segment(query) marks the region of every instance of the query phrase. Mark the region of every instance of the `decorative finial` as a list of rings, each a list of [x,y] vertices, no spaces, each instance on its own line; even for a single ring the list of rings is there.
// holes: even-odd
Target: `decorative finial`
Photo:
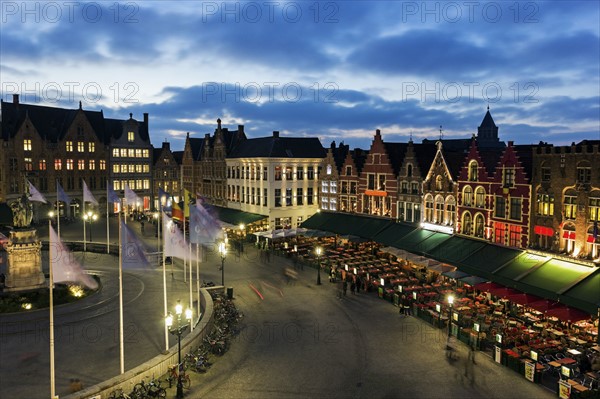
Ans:
[[[490,108],[489,107],[489,102],[487,106],[487,110],[488,112]]]
[[[82,108],[82,103],[83,102],[79,101],[79,110],[83,109]]]
[[[132,113],[128,114],[130,115],[130,119],[132,119]]]
[[[440,135],[440,140],[444,139],[443,138],[443,133],[442,126],[441,124],[439,129]]]

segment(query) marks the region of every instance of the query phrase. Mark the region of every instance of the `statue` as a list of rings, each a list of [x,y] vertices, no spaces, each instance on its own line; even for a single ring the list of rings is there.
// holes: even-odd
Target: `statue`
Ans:
[[[13,216],[13,228],[20,228],[29,227],[31,223],[33,216],[33,208],[31,203],[28,198],[27,194],[23,194],[19,199],[11,204],[11,208]]]

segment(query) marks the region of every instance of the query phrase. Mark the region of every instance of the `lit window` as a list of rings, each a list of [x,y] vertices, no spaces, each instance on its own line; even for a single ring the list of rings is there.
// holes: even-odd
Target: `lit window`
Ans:
[[[85,150],[85,142],[79,141],[78,143],[77,141],[77,146],[78,150],[76,151],[80,152],[84,152]]]
[[[600,221],[600,198],[596,197],[591,197],[593,198],[589,198],[589,215],[590,221]]]
[[[135,157],[135,150],[133,148],[129,148],[131,149],[128,149],[128,154],[127,156],[132,158]]]
[[[143,180],[143,189],[149,189],[150,187],[150,185],[149,180],[145,179],[147,180]]]
[[[125,148],[121,148],[120,151],[120,156],[123,157],[127,157],[127,149]]]
[[[144,158],[148,158],[149,156],[149,151],[148,149],[144,149],[143,152],[143,156]]]
[[[471,206],[472,202],[473,194],[472,188],[470,186],[466,186],[463,191],[463,195],[462,202],[463,206]]]
[[[112,154],[113,152],[113,157],[119,157],[120,155],[119,149],[117,148],[113,148]]]
[[[328,193],[329,191],[329,186],[327,181],[323,181],[322,184],[322,188],[321,192],[324,193]]]
[[[510,167],[508,168],[504,168],[503,173],[503,186],[506,188],[511,188],[515,186],[515,168]]]
[[[89,170],[95,170],[95,160],[89,160]]]
[[[55,159],[54,162],[54,166],[55,170],[62,170],[62,160],[60,159]]]
[[[120,168],[118,164],[113,164],[113,173],[118,173],[120,172]]]
[[[143,172],[145,173],[149,173],[149,166],[148,164],[144,164],[143,167]]]
[[[73,170],[74,164],[73,159],[67,159],[66,162],[66,169],[69,170]]]
[[[106,168],[106,161],[104,160],[100,160],[99,162],[99,166],[100,170],[105,170]]]
[[[142,166],[141,164],[137,164],[136,166],[135,164],[135,172],[137,173],[141,173],[142,171]]]
[[[24,151],[31,151],[32,149],[32,143],[31,139],[25,139],[24,142]]]
[[[130,131],[128,133],[128,142],[134,142],[135,140],[135,136],[134,132]]]
[[[326,169],[326,173],[327,175],[331,175],[332,171],[332,169],[331,165],[327,165]]]
[[[474,160],[469,163],[468,176],[468,180],[471,181],[478,181],[478,163]]]
[[[137,158],[141,158],[142,156],[142,150],[140,149],[136,149],[135,152],[135,157]]]
[[[537,214],[540,215],[549,216],[553,216],[554,212],[554,196],[551,194],[537,194],[537,205],[538,203]]]
[[[33,169],[32,162],[32,158],[24,158],[25,168],[26,171],[31,171]]]
[[[85,160],[81,159],[82,160],[78,160],[78,170],[85,170]]]
[[[73,142],[71,141],[67,141],[66,144],[66,151],[68,152],[72,152],[73,150]]]
[[[39,170],[46,170],[47,168],[46,160],[44,159],[40,159],[39,164]]]
[[[577,205],[576,201],[577,197],[574,195],[565,195],[564,200],[564,214],[566,219],[574,219],[576,218],[577,210]]]
[[[114,190],[121,190],[121,185],[119,180],[114,180],[113,182],[113,186]]]
[[[93,142],[89,142],[88,145],[88,150],[90,153],[94,153],[95,151],[95,143]]]

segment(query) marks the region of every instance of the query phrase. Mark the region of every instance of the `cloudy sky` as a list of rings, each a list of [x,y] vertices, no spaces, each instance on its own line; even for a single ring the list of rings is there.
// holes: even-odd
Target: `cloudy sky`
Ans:
[[[182,1],[16,2],[1,0],[0,65],[1,97],[11,102],[13,93],[20,93],[22,102],[76,108],[80,100],[86,109],[103,110],[106,116],[126,119],[130,111],[140,120],[144,111],[150,114],[152,141],[156,145],[166,138],[173,143],[172,148],[181,150],[186,131],[197,138],[214,131],[217,117],[230,129],[243,123],[249,137],[262,137],[278,129],[282,135],[319,136],[323,145],[343,141],[353,147],[369,148],[375,128],[382,130],[384,140],[392,142],[439,137],[440,124],[445,138],[468,137],[475,133],[488,105],[499,128],[501,139],[524,143],[551,142],[563,145],[584,139],[600,140],[600,2],[594,1],[456,1],[272,1],[240,2]]]

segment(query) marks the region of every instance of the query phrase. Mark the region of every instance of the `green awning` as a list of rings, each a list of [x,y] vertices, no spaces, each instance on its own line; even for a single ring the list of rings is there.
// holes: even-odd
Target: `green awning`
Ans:
[[[594,268],[574,263],[556,259],[550,259],[550,260],[521,278],[520,277],[519,282],[549,290],[560,294],[594,271]]]
[[[527,253],[523,251],[521,254],[503,267],[495,272],[494,275],[503,278],[511,280],[515,280],[520,276],[527,272],[534,267],[546,261],[547,257]]]
[[[395,247],[414,253],[418,253],[416,248],[419,243],[433,235],[435,233],[432,231],[421,229],[417,229],[403,237],[403,239],[398,242]]]
[[[227,208],[216,206],[211,206],[217,213],[219,220],[232,225],[237,226],[241,224],[248,225],[257,221],[267,218],[268,216]]]
[[[317,212],[301,224],[301,227],[310,229],[321,230],[326,230],[326,226],[332,227],[328,223],[335,214],[324,212]]]
[[[463,265],[469,270],[473,270],[473,273],[477,275],[489,276],[494,271],[503,265],[514,259],[524,252],[491,244],[487,244],[482,248],[473,253],[461,261],[461,265]]]
[[[600,305],[600,269],[597,269],[594,273],[566,292],[561,297],[561,301],[569,305],[579,308],[588,312],[591,314],[596,314]]]
[[[431,256],[443,262],[453,264],[459,265],[462,260],[476,253],[488,244],[484,242],[467,239],[455,236],[453,236],[431,251]],[[427,240],[427,241],[431,240],[433,237]]]
[[[377,218],[353,214],[323,212],[319,212],[314,215],[302,223],[302,227],[327,231],[342,235],[353,235],[364,238],[371,239],[381,231],[394,224],[391,219]]]
[[[431,257],[432,252],[437,248],[441,246],[445,247],[445,242],[451,238],[451,235],[443,233],[438,233],[434,233],[434,234],[417,244],[416,249],[418,252]],[[439,259],[437,260],[444,261],[443,259]]]
[[[404,224],[398,223],[394,223],[378,233],[373,237],[374,241],[381,243],[387,246],[394,246],[407,235],[416,229],[416,227],[411,225]]]

